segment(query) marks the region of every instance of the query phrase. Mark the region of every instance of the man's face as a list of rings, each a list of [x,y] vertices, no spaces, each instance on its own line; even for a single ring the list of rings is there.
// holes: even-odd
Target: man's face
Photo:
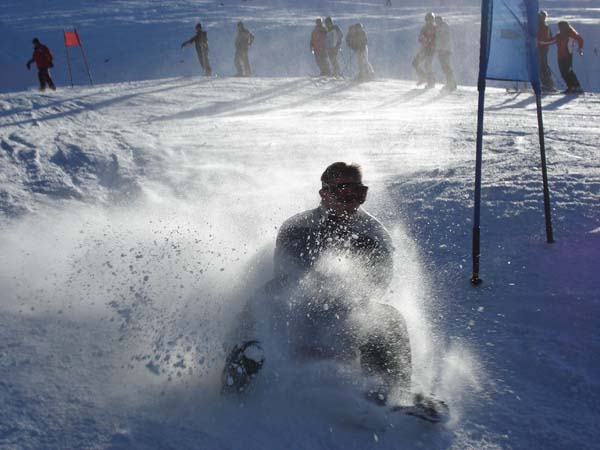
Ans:
[[[339,176],[319,191],[322,201],[323,206],[332,213],[338,216],[350,215],[354,214],[365,201],[366,199],[368,187],[363,185],[360,178],[349,176]]]

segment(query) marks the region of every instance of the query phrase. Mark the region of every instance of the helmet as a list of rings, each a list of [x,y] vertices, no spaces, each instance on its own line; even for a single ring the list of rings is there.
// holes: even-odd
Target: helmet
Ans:
[[[425,21],[428,22],[433,22],[435,18],[435,14],[432,12],[428,12],[425,16]]]

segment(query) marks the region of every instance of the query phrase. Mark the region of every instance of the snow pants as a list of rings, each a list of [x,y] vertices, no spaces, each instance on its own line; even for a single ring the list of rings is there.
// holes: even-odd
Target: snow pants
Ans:
[[[572,61],[573,57],[571,53],[569,55],[563,58],[558,59],[558,63],[562,78],[563,78],[566,84],[568,89],[580,88],[580,84],[572,66]]]
[[[371,80],[375,77],[375,73],[373,68],[369,61],[368,56],[368,47],[365,47],[364,49],[356,51],[358,67],[359,73],[357,78],[361,81],[367,81]]]
[[[338,59],[339,48],[335,47],[336,48],[331,48],[327,50],[328,58],[333,72],[333,76],[337,77],[341,77],[341,72],[339,64]]]
[[[201,66],[204,71],[204,75],[207,76],[212,76],[212,70],[209,62],[208,55],[208,48],[204,49],[197,49],[197,55],[199,62]]]
[[[414,68],[417,73],[418,79],[418,84],[428,83],[427,84],[428,87],[435,87],[435,79],[432,68],[432,64],[435,51],[432,49],[422,47],[413,60],[412,64]]]
[[[49,68],[42,68],[38,69],[38,77],[40,85],[40,90],[43,91],[47,88],[45,87],[47,86],[51,88],[49,89],[56,90],[56,88],[52,79],[49,72]]]
[[[320,76],[331,76],[331,70],[329,64],[328,56],[326,50],[320,51],[314,51],[315,60],[320,71]]]
[[[456,83],[453,72],[451,64],[451,51],[438,51],[438,59],[442,69],[446,78],[446,86],[453,89],[456,88]]]
[[[255,340],[263,342],[274,341],[286,347],[290,357],[297,360],[330,359],[351,362],[359,358],[362,371],[367,375],[379,376],[386,386],[399,388],[409,392],[412,373],[412,360],[409,335],[403,315],[391,305],[369,301],[359,304],[352,304],[319,294],[315,297],[313,289],[306,292],[293,287],[284,281],[272,280],[249,301],[241,315],[235,330],[228,338],[229,346]]]
[[[540,79],[542,86],[543,90],[554,90],[554,84],[550,67],[549,67],[547,58],[548,54],[548,47],[538,47],[539,63],[539,71]]]
[[[249,61],[248,52],[248,48],[237,48],[235,52],[234,62],[236,69],[236,76],[243,76],[247,77],[251,76],[251,67]]]

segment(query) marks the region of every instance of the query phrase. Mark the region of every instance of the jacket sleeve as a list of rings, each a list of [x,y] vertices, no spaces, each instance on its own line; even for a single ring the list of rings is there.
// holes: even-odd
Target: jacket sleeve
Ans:
[[[583,49],[584,45],[584,41],[581,35],[575,31],[573,30],[571,30],[569,34],[569,36],[577,41],[579,50],[580,49]]]

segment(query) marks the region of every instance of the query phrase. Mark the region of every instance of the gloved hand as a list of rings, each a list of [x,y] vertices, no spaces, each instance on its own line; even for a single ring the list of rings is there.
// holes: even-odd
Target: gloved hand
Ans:
[[[583,56],[583,49],[579,49],[578,53],[579,53],[580,56]]]

